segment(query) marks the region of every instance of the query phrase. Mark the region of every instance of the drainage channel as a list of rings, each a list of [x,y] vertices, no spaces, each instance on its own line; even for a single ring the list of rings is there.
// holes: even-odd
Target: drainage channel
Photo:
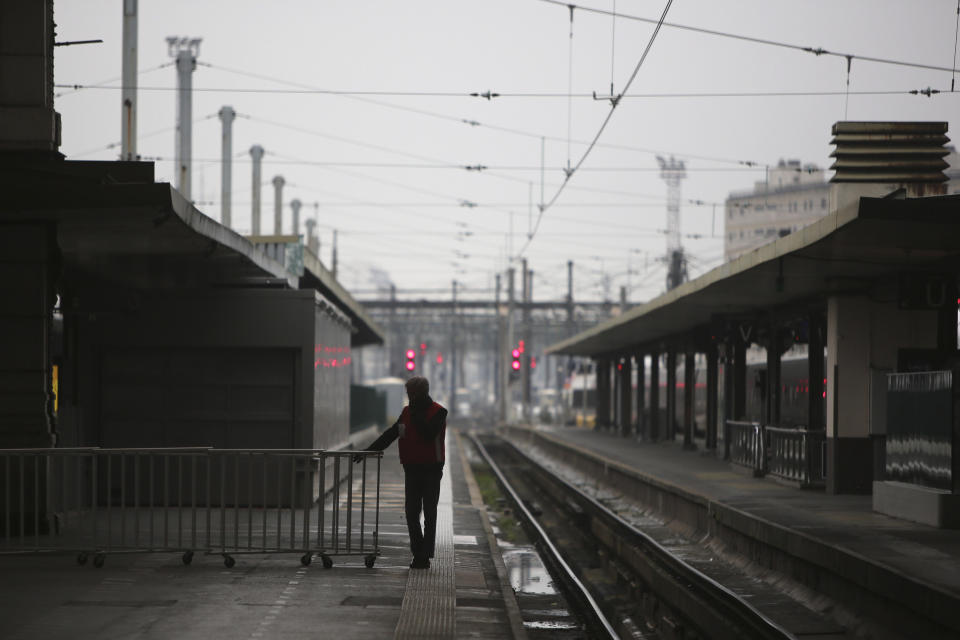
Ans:
[[[509,579],[520,609],[528,640],[550,639],[567,640],[610,636],[596,635],[576,606],[571,604],[562,585],[563,581],[558,579],[532,541],[537,539],[528,535],[528,525],[499,480],[496,466],[490,464],[475,440],[471,439],[470,446],[465,447],[474,476],[480,489]]]
[[[565,516],[526,474],[522,465],[517,465],[505,452],[505,447],[496,439],[485,438],[481,441],[471,435],[472,442],[495,476],[517,519],[535,546],[524,549],[516,558],[539,565],[536,573],[549,575],[549,586],[559,591],[567,603],[568,608],[583,622],[580,629],[573,634],[570,629],[564,637],[615,638],[657,638],[656,634],[646,633],[621,611],[602,606],[574,566],[595,566],[599,562],[594,556],[595,546],[576,539],[575,528],[565,527]],[[535,638],[539,629],[546,632],[538,637],[558,638],[558,629],[552,629],[546,624],[534,626],[527,623],[528,635]],[[616,585],[612,583],[602,599],[608,603],[615,601]],[[503,549],[505,563],[509,568],[511,563],[506,559],[515,552],[509,545]],[[608,612],[615,615],[618,622],[614,624],[608,616]],[[519,590],[518,594],[523,611],[523,592]],[[596,583],[599,576],[594,575],[589,582]],[[544,576],[537,583],[542,584]]]

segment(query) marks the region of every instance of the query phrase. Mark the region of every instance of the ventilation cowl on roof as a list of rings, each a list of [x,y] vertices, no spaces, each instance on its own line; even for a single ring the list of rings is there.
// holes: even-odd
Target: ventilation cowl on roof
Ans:
[[[950,152],[944,145],[950,140],[946,135],[948,126],[946,122],[836,122],[832,128],[834,150],[830,156],[836,159],[830,168],[836,172],[830,181],[836,183],[883,183],[904,185],[914,195],[933,195],[945,193],[947,178],[943,170],[949,167],[944,159]]]

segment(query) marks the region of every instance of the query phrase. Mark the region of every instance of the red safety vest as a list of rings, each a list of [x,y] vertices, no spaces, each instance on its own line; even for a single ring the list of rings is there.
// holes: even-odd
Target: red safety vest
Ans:
[[[433,441],[427,441],[422,438],[413,423],[410,407],[404,407],[399,420],[399,453],[401,464],[408,464],[441,463],[445,461],[445,421],[441,426],[436,437]],[[436,415],[443,407],[435,402],[427,409],[425,419],[428,421]]]

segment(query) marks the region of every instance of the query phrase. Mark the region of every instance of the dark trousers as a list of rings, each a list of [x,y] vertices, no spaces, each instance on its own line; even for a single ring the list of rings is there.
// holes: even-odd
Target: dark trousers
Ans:
[[[432,464],[409,464],[403,465],[405,473],[405,512],[409,535],[411,552],[418,558],[433,558],[436,535],[437,510],[443,466],[442,462]],[[424,516],[424,525],[421,531],[420,518],[421,510]]]

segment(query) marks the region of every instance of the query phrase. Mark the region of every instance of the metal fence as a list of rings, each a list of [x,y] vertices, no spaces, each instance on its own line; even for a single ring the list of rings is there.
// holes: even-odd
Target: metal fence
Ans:
[[[810,431],[805,429],[764,427],[765,435],[767,466],[769,474],[797,484],[802,487],[818,487],[824,485],[823,460],[823,445],[825,441],[824,431]]]
[[[729,420],[726,423],[726,431],[729,436],[729,458],[731,462],[751,469],[754,475],[759,476],[763,475],[765,471],[764,434],[760,423]]]
[[[334,556],[363,555],[366,566],[373,567],[378,551],[381,452],[307,450],[180,448],[150,449],[0,449],[0,477],[3,481],[0,532],[0,554],[75,553],[81,565],[92,555],[94,566],[102,566],[107,553],[179,552],[187,565],[197,552],[222,555],[225,565],[232,568],[237,554],[297,553],[305,566],[317,555],[328,569]]]

